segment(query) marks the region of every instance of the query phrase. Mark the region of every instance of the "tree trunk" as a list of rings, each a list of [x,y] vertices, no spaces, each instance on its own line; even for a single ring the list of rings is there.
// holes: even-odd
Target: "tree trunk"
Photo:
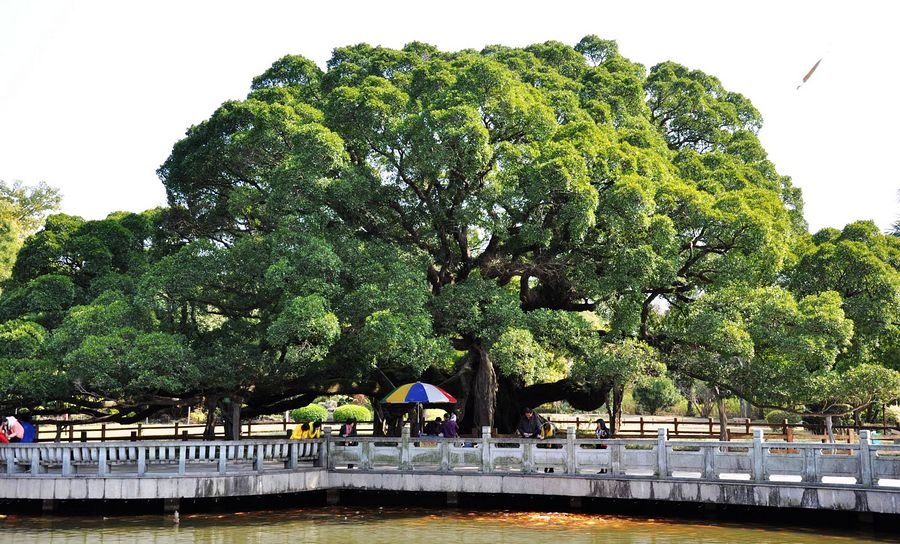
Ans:
[[[516,429],[525,407],[534,407],[543,403],[533,398],[524,400],[523,396],[528,397],[524,383],[518,379],[501,376],[497,377],[498,386],[495,411],[494,410],[493,427],[500,433],[513,433]],[[476,435],[481,429],[475,429]]]
[[[474,396],[473,411],[473,434],[479,435],[482,427],[493,427],[498,385],[496,372],[487,352],[480,344],[476,344],[470,351],[471,355],[477,362],[477,366],[473,389]]]
[[[218,401],[217,397],[210,396],[205,398],[204,405],[206,412],[206,421],[203,434],[204,440],[215,440],[216,412],[216,408]]]
[[[224,404],[224,408],[223,413],[224,417],[225,437],[226,440],[240,440],[241,418],[241,409],[242,399],[234,395],[223,400]]]
[[[835,439],[833,431],[833,420],[831,414],[827,414],[824,416],[826,433],[829,443],[834,443]]]
[[[728,420],[725,407],[725,399],[717,385],[714,389],[718,409],[720,428],[720,434],[719,439],[722,441],[728,441],[728,433],[727,426]]]
[[[754,414],[753,419],[758,420],[764,420],[765,416],[763,408],[754,406],[753,412]]]
[[[610,392],[611,401],[607,402],[607,409],[609,420],[609,427],[610,437],[614,438],[621,427],[622,423],[622,412],[621,407],[624,395],[624,386],[613,385]]]
[[[373,416],[373,436],[380,437],[386,434],[385,428],[386,416],[383,404],[380,403],[372,396]]]
[[[857,409],[853,411],[854,425],[856,433],[858,434],[862,425],[861,417],[861,413],[862,409]]]

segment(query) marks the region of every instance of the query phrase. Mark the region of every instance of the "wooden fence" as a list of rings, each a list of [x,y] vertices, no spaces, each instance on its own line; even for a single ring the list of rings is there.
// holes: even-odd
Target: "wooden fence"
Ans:
[[[103,442],[113,440],[200,440],[205,428],[205,424],[186,424],[178,422],[171,424],[148,424],[140,423],[133,425],[103,424],[80,424],[76,422],[41,424],[38,428],[38,442]],[[666,427],[671,438],[688,439],[718,439],[720,435],[720,426],[717,420],[696,418],[662,418],[633,416],[625,419],[616,436],[620,438],[636,438],[655,437],[659,427]],[[767,439],[779,439],[791,442],[797,440],[818,442],[824,439],[822,435],[808,432],[804,424],[791,424],[786,421],[778,425],[745,419],[731,419],[726,427],[729,439],[750,439],[753,427],[767,429]],[[248,422],[241,425],[241,438],[287,438],[295,425],[291,422]],[[596,416],[584,416],[570,417],[556,415],[547,418],[562,429],[574,426],[579,436],[592,437]],[[834,426],[841,442],[856,442],[858,432],[853,426]],[[361,435],[372,435],[372,422],[359,422],[357,428]],[[869,425],[863,426],[858,430],[877,431],[881,434],[896,428]],[[216,437],[224,437],[224,428],[220,425],[216,427]]]

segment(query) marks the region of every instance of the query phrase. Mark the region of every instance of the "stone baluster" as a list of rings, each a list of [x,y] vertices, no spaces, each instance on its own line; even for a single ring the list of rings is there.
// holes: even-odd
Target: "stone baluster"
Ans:
[[[814,447],[807,447],[802,449],[804,462],[802,478],[802,482],[818,483],[819,479],[818,474],[818,453],[819,449]]]
[[[186,445],[179,446],[178,469],[178,475],[186,475],[186,463],[187,459],[188,449]]]
[[[41,473],[41,456],[44,449],[36,447],[32,449],[32,456],[30,462],[31,467],[30,468],[31,475],[35,476]]]
[[[620,476],[626,474],[623,466],[624,444],[620,443],[609,443],[610,469],[610,475],[615,476]]]
[[[520,442],[522,450],[522,473],[527,474],[535,473],[534,460],[534,451],[536,444],[533,443],[533,439],[521,439]]]
[[[858,452],[859,458],[859,484],[870,488],[873,484],[872,460],[870,446],[870,430],[861,430],[859,436],[859,448]]]
[[[566,474],[576,474],[578,470],[577,463],[577,446],[575,441],[576,439],[576,427],[571,426],[567,428],[566,441]]]
[[[225,474],[226,470],[227,454],[227,450],[228,446],[224,442],[219,445],[218,470],[218,474]]]
[[[331,426],[322,426],[322,441],[319,445],[315,461],[313,466],[320,467],[334,468],[333,463],[330,462],[330,455],[333,442],[332,441],[332,430]],[[296,468],[297,464],[296,456],[292,454],[292,458],[294,465],[292,468]]]
[[[715,457],[721,443],[719,442],[714,442],[707,445],[701,446],[703,466],[702,471],[702,479],[707,480],[717,480]]]
[[[299,453],[298,448],[298,444],[296,441],[292,441],[289,445],[288,457],[287,464],[286,468],[291,469],[297,468],[298,464],[298,459]],[[320,449],[320,454],[317,460],[317,467],[320,460],[321,462],[322,449]],[[329,469],[334,467],[328,466]],[[327,437],[326,439],[325,439],[327,444]]]
[[[60,452],[62,459],[62,476],[68,477],[73,475],[72,464],[72,449],[70,448],[60,447]]]
[[[482,448],[481,471],[484,473],[489,473],[493,471],[491,456],[491,444],[492,440],[491,433],[491,428],[485,425],[482,429]]]
[[[137,446],[137,476],[143,476],[146,471],[146,448],[142,446]]]
[[[410,434],[410,425],[407,424],[403,426],[401,433],[400,448],[400,459],[399,470],[411,470]]]
[[[657,477],[663,479],[668,478],[667,432],[667,428],[663,427],[658,428],[657,445]]]
[[[763,438],[763,429],[753,429],[752,465],[752,479],[757,482],[766,480],[766,465],[764,457]]]
[[[368,440],[359,442],[361,453],[361,459],[360,463],[363,470],[371,470],[373,466],[372,460],[374,456],[374,442]]]
[[[264,464],[265,446],[258,442],[255,446],[255,458],[253,463],[253,467],[255,471],[259,472],[263,472]]]
[[[102,477],[107,476],[108,472],[108,465],[107,461],[108,451],[106,446],[99,446],[98,459],[98,475]]]

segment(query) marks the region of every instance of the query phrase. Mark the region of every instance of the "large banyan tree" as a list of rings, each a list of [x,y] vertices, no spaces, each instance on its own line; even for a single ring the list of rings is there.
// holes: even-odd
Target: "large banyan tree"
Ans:
[[[24,249],[10,288],[22,297],[39,279],[67,292],[69,304],[37,317],[48,347],[26,355],[70,378],[67,402],[100,414],[105,405],[135,415],[163,406],[204,400],[210,408],[227,400],[233,417],[280,411],[329,392],[381,394],[393,385],[421,378],[441,384],[459,397],[463,427],[511,429],[521,407],[564,399],[577,408],[618,407],[627,382],[664,361],[683,374],[708,380],[756,402],[776,405],[823,400],[806,390],[808,378],[835,371],[854,334],[841,295],[803,279],[815,271],[816,244],[805,231],[800,193],[768,160],[757,136],[762,116],[743,95],[726,90],[716,78],[667,61],[648,70],[620,56],[615,43],[589,36],[573,48],[560,43],[446,52],[418,42],[398,50],[360,45],[336,49],[325,71],[301,56],[286,56],[254,80],[246,100],[226,102],[179,141],[159,171],[171,208],[132,217],[110,217],[96,235],[125,237],[101,256],[105,269],[85,274],[100,261],[70,263],[69,252],[98,252],[79,232],[87,227],[56,220]],[[884,318],[876,323],[878,346],[844,365],[849,368],[897,352],[897,239],[889,238],[878,257]],[[21,326],[23,313],[0,302],[1,317]],[[83,239],[68,250],[53,228]],[[98,356],[112,370],[96,380]]]

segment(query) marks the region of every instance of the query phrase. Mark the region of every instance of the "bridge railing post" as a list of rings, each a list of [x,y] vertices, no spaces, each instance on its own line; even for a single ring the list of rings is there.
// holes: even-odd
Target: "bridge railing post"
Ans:
[[[488,473],[492,472],[491,451],[491,444],[492,440],[491,431],[491,427],[487,426],[482,426],[482,445],[481,468],[482,473]]]
[[[411,470],[410,433],[410,425],[407,424],[403,426],[401,433],[400,448],[400,461],[399,470]]]
[[[702,461],[703,465],[702,470],[702,480],[716,480],[716,464],[715,460],[717,452],[720,446],[720,442],[713,442],[701,447],[702,455]]]
[[[658,427],[657,444],[657,477],[663,479],[668,478],[668,456],[667,445],[668,431],[666,427]]]
[[[98,458],[98,475],[102,477],[107,476],[108,472],[108,467],[107,458],[108,450],[106,446],[102,445],[99,447]]]
[[[575,442],[576,438],[576,427],[571,426],[567,428],[566,441],[566,474],[573,474],[577,473],[577,466],[576,461],[577,447]]]
[[[536,445],[531,441],[534,439],[524,439],[520,441],[522,449],[522,473],[526,474],[535,473],[534,458],[534,450]]]
[[[819,449],[811,447],[807,447],[802,449],[804,462],[802,478],[802,482],[818,483],[819,479],[818,472],[819,474],[818,467]]]
[[[225,474],[226,472],[227,453],[228,448],[227,443],[224,442],[219,445],[218,472],[220,474]]]
[[[870,488],[873,484],[873,479],[870,444],[870,430],[861,430],[859,436],[859,448],[858,452],[859,458],[859,484]]]
[[[187,446],[183,445],[179,445],[178,466],[178,474],[182,476],[186,474],[187,453]]]
[[[374,453],[374,441],[360,441],[361,451],[360,457],[361,456],[360,464],[362,470],[372,470]]]
[[[69,477],[73,475],[72,464],[72,450],[69,448],[60,447],[60,451],[62,458],[62,477]]]
[[[753,429],[752,465],[752,479],[757,482],[766,480],[765,467],[766,465],[764,457],[763,440],[763,429]]]
[[[322,426],[322,441],[319,446],[314,464],[317,467],[334,468],[332,463],[330,461],[330,450],[332,446],[332,430],[330,426]],[[297,464],[297,456],[292,453],[291,458],[293,462],[293,466],[289,468],[296,468]]]
[[[440,466],[439,470],[442,472],[446,472],[450,471],[450,444],[445,441],[440,441],[437,443],[438,447],[440,456]]]
[[[40,474],[41,470],[41,458],[43,451],[41,448],[32,448],[32,455],[30,461],[30,471],[32,476]]]
[[[609,444],[610,466],[610,474],[613,476],[620,476],[625,474],[622,464],[623,464],[623,458],[625,449],[624,444],[616,442],[618,443]]]
[[[138,445],[137,450],[137,476],[143,476],[146,471],[146,448],[142,445]]]
[[[264,463],[265,447],[262,443],[258,443],[254,445],[255,451],[255,456],[253,464],[253,469],[257,472],[262,472],[264,468]]]

